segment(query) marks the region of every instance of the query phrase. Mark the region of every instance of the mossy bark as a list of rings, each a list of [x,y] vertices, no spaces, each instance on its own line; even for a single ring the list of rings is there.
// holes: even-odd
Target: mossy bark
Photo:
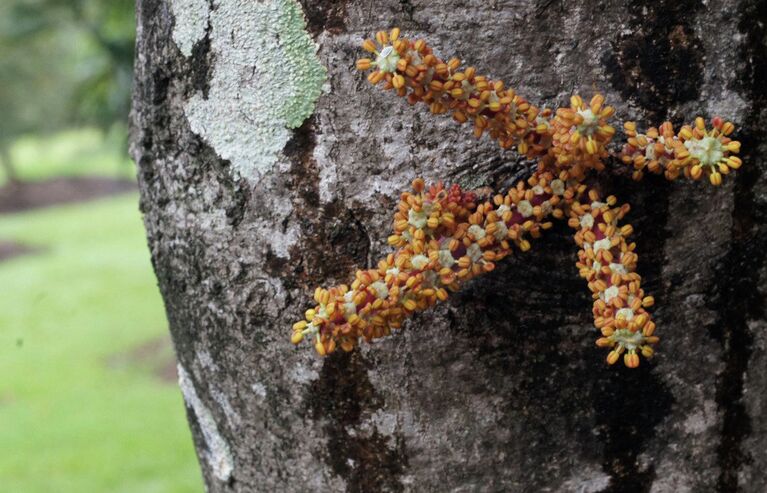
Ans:
[[[319,46],[318,58],[328,68],[328,82],[312,116],[295,130],[270,169],[242,179],[211,145],[191,129],[185,109],[190,98],[206,97],[218,63],[216,43],[264,33],[239,31],[235,14],[230,31],[209,25],[187,58],[173,40],[174,14],[167,0],[138,0],[138,40],[133,108],[132,154],[136,160],[148,240],[180,366],[186,376],[189,418],[209,491],[563,491],[594,492],[767,491],[767,374],[765,318],[767,223],[767,94],[761,86],[767,78],[767,4],[764,0],[590,1],[480,1],[402,0],[303,2],[308,31]],[[469,131],[368,85],[352,68],[361,40],[376,30],[398,24],[407,35],[426,37],[443,56],[457,55],[482,72],[507,81],[536,104],[557,107],[572,93],[604,92],[620,118],[655,124],[720,114],[738,123],[745,166],[718,188],[651,177],[635,184],[617,165],[602,180],[606,190],[629,202],[646,290],[655,297],[660,348],[656,360],[635,370],[604,365],[605,352],[594,347],[590,295],[574,267],[576,250],[566,225],[555,226],[527,253],[514,256],[439,307],[414,317],[400,334],[359,351],[320,359],[307,347],[294,348],[289,342],[290,326],[309,305],[314,286],[347,282],[354,271],[389,253],[385,241],[397,195],[416,176],[502,190],[528,174],[531,166],[486,140],[475,141]],[[235,81],[243,98],[258,85],[260,67],[253,67],[253,77]],[[211,0],[210,13],[222,6]],[[231,469],[220,465],[229,456]]]

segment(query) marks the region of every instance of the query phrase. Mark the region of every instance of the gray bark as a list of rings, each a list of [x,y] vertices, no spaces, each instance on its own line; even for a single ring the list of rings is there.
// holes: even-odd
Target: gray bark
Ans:
[[[212,81],[227,59],[226,45],[264,34],[241,29],[228,1],[169,2],[202,9],[208,19],[185,55],[178,17],[167,0],[138,0],[138,35],[132,141],[149,244],[179,362],[188,414],[205,481],[210,491],[535,491],[590,492],[767,491],[767,390],[765,299],[767,96],[761,86],[767,78],[765,0],[590,1],[483,1],[401,0],[305,2],[304,11],[329,81],[311,117],[293,131],[274,165],[253,179],[238,178],[221,145],[191,124],[185,106],[193,96],[212,101]],[[536,104],[555,106],[577,91],[589,96],[595,87],[605,92],[620,119],[658,124],[668,117],[678,122],[719,114],[738,122],[745,166],[720,188],[648,177],[637,185],[622,171],[611,170],[602,180],[605,188],[630,204],[646,290],[655,296],[660,347],[658,357],[636,370],[605,366],[603,351],[594,347],[590,294],[574,268],[576,250],[566,225],[555,226],[526,254],[514,256],[442,305],[411,320],[402,333],[354,353],[319,359],[308,346],[290,346],[290,326],[309,305],[314,286],[348,282],[355,269],[371,264],[390,251],[385,242],[398,192],[415,176],[503,189],[527,174],[530,166],[487,140],[475,141],[468,130],[370,86],[353,68],[361,39],[396,24],[408,35],[426,37],[444,57],[457,55],[482,72],[504,79]],[[253,67],[252,77],[226,81],[244,98],[259,88],[262,67]]]

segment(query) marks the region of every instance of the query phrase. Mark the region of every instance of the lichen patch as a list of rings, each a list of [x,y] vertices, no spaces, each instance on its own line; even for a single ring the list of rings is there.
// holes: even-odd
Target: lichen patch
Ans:
[[[195,44],[204,38],[209,16],[209,5],[207,0],[171,0],[170,5],[174,18],[174,25],[172,35],[173,40],[184,55],[188,57],[192,55],[192,51]]]
[[[181,364],[178,364],[179,385],[186,403],[195,413],[199,426],[206,444],[205,457],[215,477],[224,482],[229,480],[234,468],[234,462],[230,447],[219,432],[214,418],[211,412],[199,398],[191,378]]]
[[[230,161],[235,171],[241,176],[254,182],[274,167],[291,135],[290,129],[299,127],[312,113],[326,78],[326,71],[316,54],[317,47],[305,29],[306,22],[299,4],[294,0],[271,0],[260,2],[245,0],[221,0],[209,15],[213,70],[207,99],[200,91],[186,102],[184,109],[192,130],[212,146],[220,157]]]

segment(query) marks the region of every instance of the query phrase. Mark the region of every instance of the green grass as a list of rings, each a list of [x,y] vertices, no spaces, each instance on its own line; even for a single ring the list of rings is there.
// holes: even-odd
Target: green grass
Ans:
[[[10,149],[15,169],[20,181],[34,181],[63,176],[99,176],[132,179],[135,175],[133,166],[123,151],[123,137],[118,130],[106,136],[100,130],[92,128],[82,128],[62,131],[48,136],[28,135],[15,140]],[[6,177],[0,169],[0,186],[6,182]]]
[[[177,386],[163,382],[151,373],[151,364],[112,365],[108,362],[136,347],[166,334],[166,320],[149,259],[135,193],[94,202],[0,217],[0,239],[17,241],[40,248],[41,253],[0,261],[0,490],[12,492],[202,492],[202,483],[185,416],[182,398]]]

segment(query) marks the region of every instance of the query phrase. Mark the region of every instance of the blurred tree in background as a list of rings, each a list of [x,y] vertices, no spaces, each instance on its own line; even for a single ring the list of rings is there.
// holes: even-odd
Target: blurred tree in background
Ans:
[[[0,4],[0,148],[0,160],[9,180],[16,177],[9,148],[14,139],[23,134],[43,134],[75,126],[94,126],[119,135],[124,149],[127,140],[126,123],[129,109],[135,28],[133,0],[3,0]]]

